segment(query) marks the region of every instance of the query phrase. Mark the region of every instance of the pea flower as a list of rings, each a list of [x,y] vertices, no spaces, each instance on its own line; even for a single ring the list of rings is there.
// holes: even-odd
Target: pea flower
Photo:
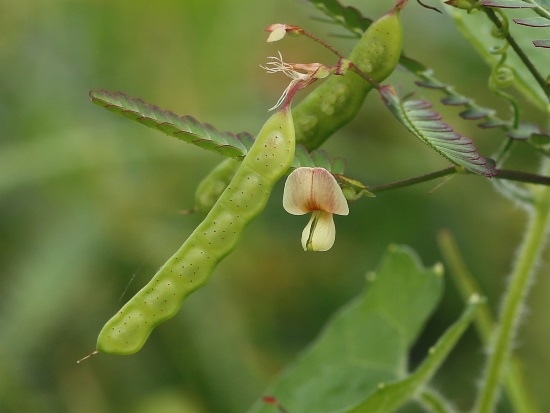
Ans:
[[[331,248],[335,240],[335,227],[332,214],[349,215],[349,210],[347,202],[341,189],[332,174],[322,167],[300,167],[293,171],[288,177],[285,184],[283,198],[283,206],[288,213],[295,215],[302,215],[312,211],[312,215],[302,234],[301,242],[305,251],[325,251]]]

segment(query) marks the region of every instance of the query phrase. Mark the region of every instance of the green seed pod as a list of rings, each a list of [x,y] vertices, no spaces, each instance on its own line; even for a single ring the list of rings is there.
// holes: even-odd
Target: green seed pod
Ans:
[[[335,132],[353,119],[361,107],[368,93],[374,87],[357,74],[350,70],[344,76],[331,76],[300,102],[293,111],[296,131],[296,141],[310,150],[318,148]],[[407,2],[402,0],[389,12],[371,24],[350,54],[349,59],[375,81],[381,82],[393,72],[397,65],[402,50],[402,29],[399,12]],[[232,172],[224,160],[203,181],[197,189],[196,196],[197,209],[207,211],[221,191],[224,181],[228,182]],[[226,176],[222,176],[225,170]]]
[[[296,133],[296,140],[310,150],[317,148],[323,144],[333,133],[353,119],[361,107],[368,93],[374,87],[356,73],[350,70],[344,76],[331,76],[299,103],[294,110],[294,114]],[[400,6],[393,9],[370,25],[350,54],[349,59],[360,69],[377,82],[381,82],[393,72],[397,65],[402,50],[402,27],[399,15]]]
[[[121,310],[108,321],[100,332],[97,343],[97,351],[114,354],[125,355],[137,352],[144,344],[154,327],[175,315],[188,295],[205,284],[219,262],[233,250],[246,226],[264,209],[274,184],[290,167],[294,156],[295,144],[295,132],[290,108],[288,105],[271,116],[264,125],[250,150],[228,185],[208,214],[175,254],[160,268],[151,281],[124,305]]]
[[[195,194],[195,208],[197,211],[206,213],[209,212],[229,183],[242,162],[238,159],[232,158],[227,158],[221,162],[203,178],[197,187]]]

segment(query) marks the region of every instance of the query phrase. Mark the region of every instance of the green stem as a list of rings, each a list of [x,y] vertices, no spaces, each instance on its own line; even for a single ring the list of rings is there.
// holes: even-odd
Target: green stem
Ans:
[[[419,176],[385,184],[374,186],[369,186],[367,191],[374,193],[405,187],[414,185],[420,183],[426,182],[431,180],[443,177],[456,173],[456,167],[450,167],[444,169],[433,172]]]
[[[371,193],[375,193],[406,187],[440,178],[458,173],[457,167],[449,167],[447,168],[410,178],[380,185],[370,186],[366,188]],[[497,174],[492,179],[499,179],[550,186],[550,177],[516,170],[496,169]],[[459,173],[470,174],[468,171],[461,171]]]
[[[449,268],[454,282],[462,299],[465,301],[473,294],[484,295],[475,278],[468,269],[464,261],[452,234],[447,230],[443,230],[438,233],[437,241],[445,262]],[[483,343],[488,344],[490,336],[494,326],[494,320],[487,303],[483,303],[480,307],[474,321],[474,325]]]
[[[545,242],[546,232],[550,218],[550,188],[544,187],[533,188],[534,200],[533,208],[523,242],[519,250],[518,258],[512,273],[508,290],[505,295],[499,321],[489,353],[486,369],[482,378],[482,386],[473,412],[480,413],[490,413],[494,411],[498,399],[498,395],[503,375],[508,365],[511,349],[529,287],[532,283],[534,276],[534,269],[539,259]]]
[[[438,235],[437,240],[445,261],[450,269],[452,277],[463,300],[466,301],[473,294],[483,295],[481,290],[475,278],[468,269],[464,261],[452,234],[448,230],[443,230]],[[520,360],[512,354],[510,360],[510,364],[505,379],[505,384],[507,393],[515,412],[532,413],[539,413],[540,411],[534,403],[532,395],[525,380]],[[485,302],[480,307],[474,320],[474,324],[481,340],[484,345],[488,346],[495,322],[488,306]]]
[[[550,177],[521,171],[513,170],[501,169],[497,169],[497,176],[494,178],[508,180],[519,182],[529,183],[541,185],[550,185]]]
[[[425,410],[430,413],[452,413],[456,412],[453,406],[440,394],[432,389],[427,388],[422,391],[418,397],[420,403]]]

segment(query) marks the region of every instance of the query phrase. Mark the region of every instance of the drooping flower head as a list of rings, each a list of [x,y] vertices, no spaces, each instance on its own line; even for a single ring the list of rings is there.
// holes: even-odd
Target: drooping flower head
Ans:
[[[293,171],[286,180],[283,197],[283,206],[288,213],[295,215],[301,215],[311,212],[312,216],[302,233],[302,245],[305,251],[325,251],[331,248],[335,240],[335,227],[332,214],[345,215],[349,214],[348,204],[340,187],[331,173],[323,168],[300,167]]]

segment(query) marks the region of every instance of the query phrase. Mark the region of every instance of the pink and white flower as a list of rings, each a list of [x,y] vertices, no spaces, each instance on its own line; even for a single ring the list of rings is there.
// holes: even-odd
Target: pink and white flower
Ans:
[[[305,251],[325,251],[331,248],[335,240],[335,229],[333,214],[348,215],[349,211],[347,201],[340,187],[331,173],[324,168],[314,167],[300,167],[293,171],[288,177],[285,184],[283,198],[283,206],[288,213],[295,215],[301,215],[311,212],[312,216],[302,233],[301,243]]]

